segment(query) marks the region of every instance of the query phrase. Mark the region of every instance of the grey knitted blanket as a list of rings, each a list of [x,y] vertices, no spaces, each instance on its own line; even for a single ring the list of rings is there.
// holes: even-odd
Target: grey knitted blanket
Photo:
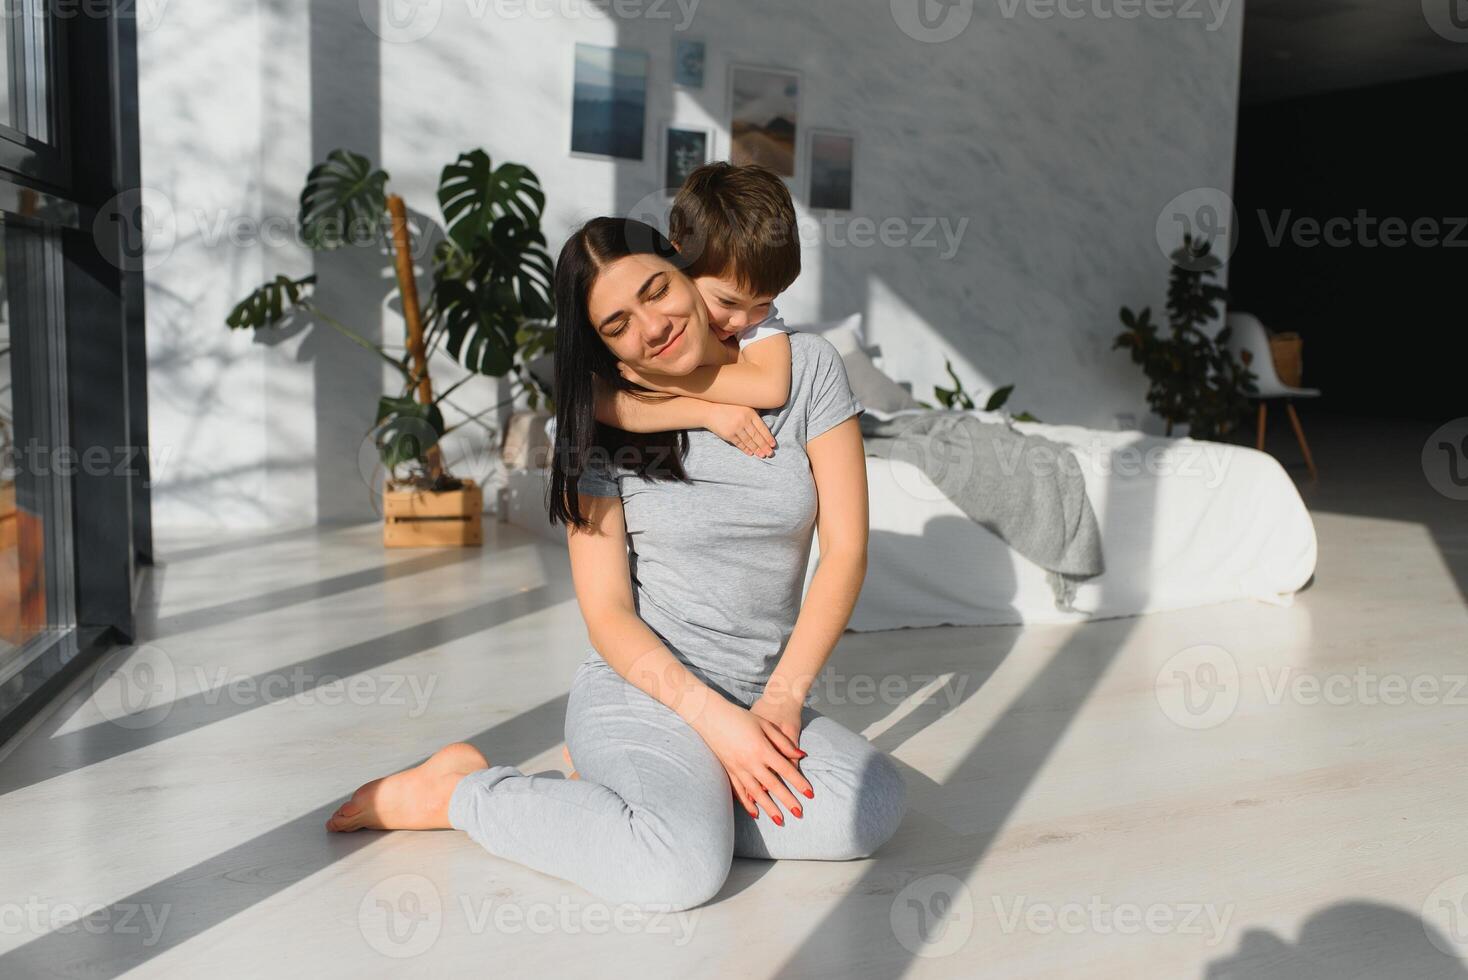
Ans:
[[[902,415],[883,421],[866,412],[859,418],[868,456],[905,461],[916,466],[972,520],[996,534],[1018,553],[1046,570],[1059,610],[1072,611],[1076,584],[1104,572],[1100,532],[1076,458],[1068,447],[1039,437],[1020,433],[1005,424],[983,421],[962,411],[936,410]]]

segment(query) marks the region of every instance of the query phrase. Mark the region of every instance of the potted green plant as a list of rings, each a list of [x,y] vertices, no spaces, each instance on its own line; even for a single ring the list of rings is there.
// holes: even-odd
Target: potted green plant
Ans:
[[[387,190],[389,175],[358,154],[338,149],[310,171],[301,195],[298,221],[302,240],[314,251],[328,251],[363,242],[392,254],[405,323],[406,350],[396,357],[320,307],[313,299],[314,275],[295,279],[282,275],[259,287],[234,307],[226,322],[231,329],[267,330],[281,328],[302,315],[330,327],[395,369],[402,385],[378,398],[373,435],[387,478],[385,539],[393,544],[478,543],[480,489],[446,472],[438,445],[449,430],[440,407],[452,392],[476,375],[513,378],[509,402],[524,393],[533,407],[550,396],[526,365],[553,346],[552,264],[540,226],[545,200],[537,176],[521,164],[505,163],[495,167],[483,149],[466,152],[442,170],[437,194],[445,231],[431,258],[432,287],[425,303],[419,299],[406,206]],[[435,395],[429,366],[435,356],[452,358],[472,373]]]
[[[1186,425],[1190,436],[1201,439],[1225,439],[1247,420],[1250,395],[1256,392],[1253,373],[1228,350],[1229,327],[1225,326],[1215,335],[1203,329],[1218,318],[1219,304],[1227,300],[1227,289],[1212,281],[1222,263],[1210,253],[1209,243],[1185,236],[1183,245],[1173,253],[1167,302],[1168,326],[1165,334],[1152,321],[1150,307],[1136,313],[1124,306],[1119,315],[1125,328],[1115,339],[1112,349],[1125,349],[1142,368],[1149,382],[1147,401],[1152,410],[1166,422],[1166,435],[1172,435],[1175,426]]]

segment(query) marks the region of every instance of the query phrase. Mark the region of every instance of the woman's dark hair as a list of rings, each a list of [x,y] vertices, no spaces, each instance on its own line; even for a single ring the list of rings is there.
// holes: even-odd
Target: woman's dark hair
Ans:
[[[554,360],[556,421],[548,502],[549,521],[584,528],[591,524],[583,514],[576,489],[579,476],[588,466],[621,463],[646,478],[688,480],[680,460],[687,449],[687,431],[632,433],[602,424],[595,419],[595,378],[600,378],[608,388],[635,392],[644,391],[619,375],[616,359],[591,323],[587,308],[588,294],[601,268],[619,259],[636,254],[655,255],[681,267],[678,253],[659,231],[637,220],[600,216],[589,221],[568,238],[556,263],[554,288],[557,323]]]

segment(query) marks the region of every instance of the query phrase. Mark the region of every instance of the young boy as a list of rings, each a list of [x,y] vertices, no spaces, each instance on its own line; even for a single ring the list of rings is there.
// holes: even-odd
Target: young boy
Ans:
[[[755,409],[778,409],[789,399],[791,359],[788,334],[772,301],[791,284],[800,272],[800,248],[793,204],[783,180],[767,169],[719,162],[705,165],[691,173],[674,199],[669,219],[669,239],[689,261],[685,268],[708,308],[710,328],[720,340],[739,344],[739,361],[724,366],[703,366],[684,376],[639,373],[621,364],[622,377],[668,397],[642,398],[625,391],[598,388],[595,413],[598,421],[635,433],[704,427],[752,456],[769,456],[775,442]]]

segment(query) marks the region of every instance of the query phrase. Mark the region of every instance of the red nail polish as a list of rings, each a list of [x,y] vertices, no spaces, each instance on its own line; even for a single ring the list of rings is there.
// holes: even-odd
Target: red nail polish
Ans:
[[[809,799],[813,799],[813,790],[802,790],[803,794]]]
[[[771,815],[772,820],[779,826],[783,826],[783,818],[777,813]]]
[[[802,818],[803,814],[802,810],[798,805],[792,808],[793,814],[798,818]]]

